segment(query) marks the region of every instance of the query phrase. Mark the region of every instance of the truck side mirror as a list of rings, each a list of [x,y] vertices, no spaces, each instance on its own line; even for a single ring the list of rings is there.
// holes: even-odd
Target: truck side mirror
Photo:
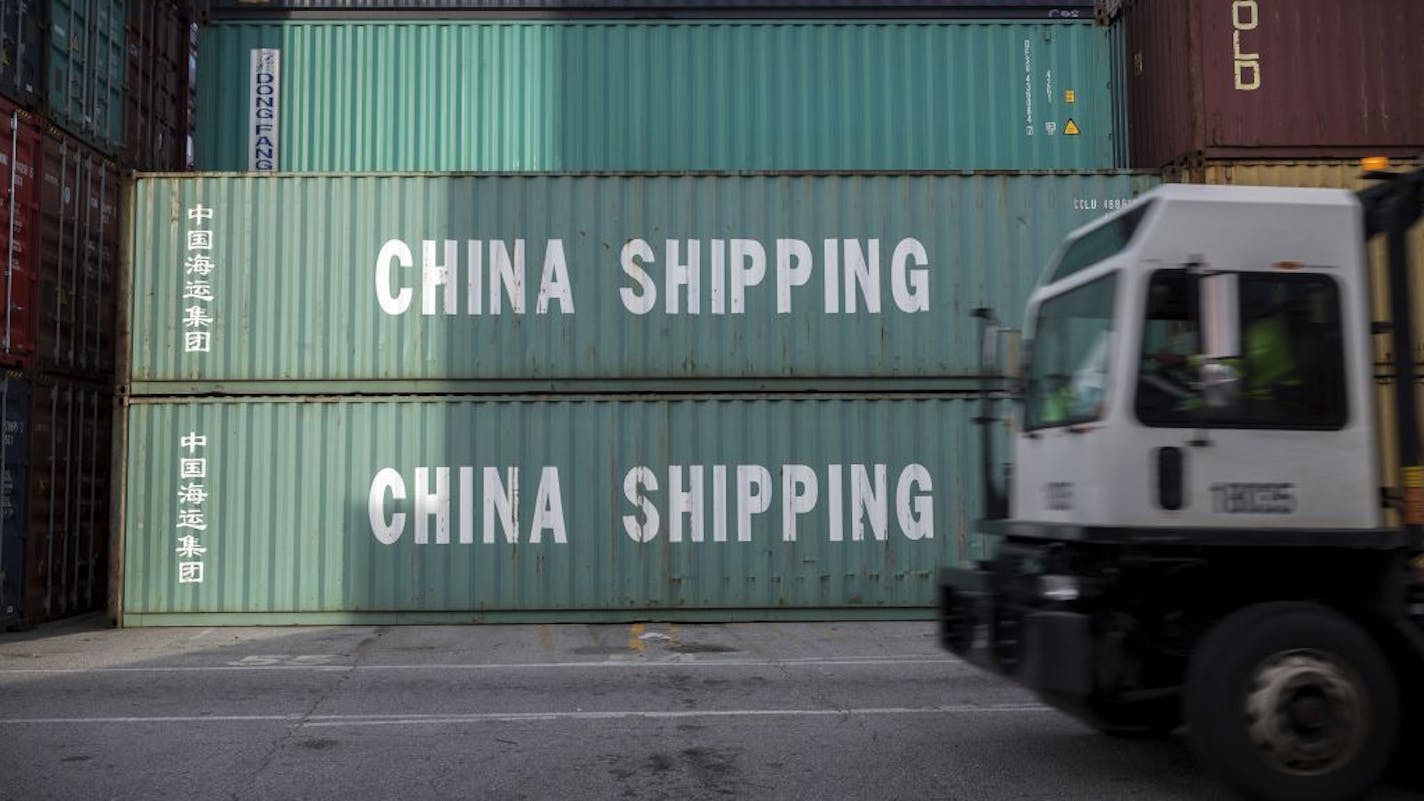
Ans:
[[[1204,404],[1209,408],[1219,409],[1233,405],[1241,394],[1241,379],[1239,371],[1235,365],[1241,355],[1241,346],[1237,274],[1222,272],[1202,275],[1199,283],[1200,295],[1199,299],[1203,352],[1201,356],[1200,378]]]
[[[1016,386],[1023,376],[1022,332],[1018,329],[1005,328],[1000,330],[1004,341],[1005,363],[1005,374]]]
[[[974,316],[980,320],[980,371],[985,377],[1005,379],[1011,395],[1019,395],[1018,385],[1023,372],[1021,359],[1022,339],[1021,331],[1001,325],[988,308],[975,309]]]

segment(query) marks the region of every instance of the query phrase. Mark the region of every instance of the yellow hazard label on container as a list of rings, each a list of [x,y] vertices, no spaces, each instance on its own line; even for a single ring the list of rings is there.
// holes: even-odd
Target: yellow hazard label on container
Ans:
[[[1080,130],[1074,120],[1070,118],[1065,125],[1063,131],[1064,135],[1072,136],[1080,134]]]
[[[1064,97],[1065,103],[1072,104],[1076,102],[1076,92],[1070,89],[1065,91]]]

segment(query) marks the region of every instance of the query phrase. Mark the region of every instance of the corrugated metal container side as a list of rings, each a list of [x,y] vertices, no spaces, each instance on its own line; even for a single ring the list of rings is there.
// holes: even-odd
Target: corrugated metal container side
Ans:
[[[1134,165],[1153,169],[1187,157],[1259,159],[1349,157],[1383,150],[1390,154],[1415,154],[1424,149],[1424,92],[1418,87],[1424,72],[1424,48],[1419,47],[1418,32],[1424,29],[1424,4],[1416,0],[1293,0],[1287,3],[1259,0],[1156,0],[1127,4],[1119,23],[1126,26],[1130,64],[1129,97]]]
[[[57,124],[106,154],[116,155],[122,152],[125,138],[124,97],[128,70],[126,40],[129,0],[51,0],[47,76],[48,113]]]
[[[1093,0],[913,0],[774,0],[654,0],[199,0],[200,12],[208,16],[271,15],[305,11],[348,13],[357,12],[476,12],[657,13],[661,15],[684,13],[752,13],[769,9],[779,12],[795,10],[827,14],[853,12],[882,13],[887,9],[928,14],[1018,15],[1057,18],[1092,18]]]
[[[108,512],[114,396],[99,386],[36,375],[31,411],[26,590],[24,617],[29,624],[105,608],[107,600],[108,560]]]
[[[1109,26],[1109,33],[1111,53],[1110,60],[1112,71],[1111,84],[1114,90],[1112,94],[1114,105],[1113,130],[1117,133],[1114,137],[1114,163],[1116,167],[1126,168],[1133,164],[1131,150],[1129,98],[1126,88],[1128,84],[1128,47],[1125,27],[1121,25]]]
[[[132,198],[129,376],[136,394],[239,391],[238,382],[309,382],[301,389],[279,383],[241,389],[268,393],[410,391],[412,386],[366,389],[366,381],[536,380],[545,391],[564,381],[787,380],[822,389],[824,379],[939,379],[974,376],[979,369],[973,308],[990,305],[1012,320],[1064,235],[1157,184],[1154,176],[1107,172],[1079,174],[621,176],[255,175],[139,176]]]
[[[28,499],[29,433],[32,391],[28,382],[18,375],[8,373],[0,381],[0,419],[3,423],[3,436],[0,440],[0,631],[24,620],[24,589]]]
[[[0,4],[0,93],[26,108],[38,108],[42,102],[44,52],[46,48],[48,31],[44,15],[45,7],[50,0],[12,0]]]
[[[1399,440],[1388,433],[1397,430],[1398,417],[1392,370],[1380,371],[1375,384],[1376,411],[1381,435],[1379,440],[1380,454],[1380,476],[1385,488],[1391,491],[1391,497],[1403,497],[1409,483],[1402,473]],[[1389,505],[1384,508],[1385,524],[1391,526],[1402,525],[1398,506]],[[1420,413],[1424,413],[1424,397],[1419,397],[1417,403]]]
[[[39,309],[37,362],[43,368],[76,376],[105,380],[112,379],[115,362],[115,325],[118,299],[115,282],[121,229],[118,216],[122,173],[114,163],[55,128],[47,130],[42,164]]]
[[[0,98],[0,180],[5,182],[0,195],[0,237],[0,264],[4,266],[0,284],[0,308],[5,309],[0,324],[0,364],[18,366],[30,363],[36,357],[38,317],[40,192],[39,172],[42,156],[42,130],[33,115]]]
[[[1358,190],[1372,184],[1361,177],[1364,171],[1358,161],[1336,160],[1337,161],[1210,162],[1187,169],[1169,170],[1166,174],[1167,181],[1215,184],[1274,186],[1288,186]],[[1371,272],[1372,314],[1375,321],[1387,321],[1391,319],[1388,288],[1387,257],[1384,239],[1380,237],[1370,244],[1369,255]],[[1379,370],[1386,372],[1392,370],[1392,353],[1389,337],[1375,337],[1375,359]],[[1409,246],[1416,259],[1424,257],[1424,224],[1416,227],[1409,236]],[[1415,317],[1415,361],[1424,364],[1424,318]],[[1413,286],[1415,308],[1424,307],[1424,282],[1416,281]]]
[[[187,147],[189,46],[192,17],[191,4],[170,0],[150,0],[132,3],[129,12],[127,41],[126,142],[125,157],[130,165],[139,170],[180,170],[186,167],[185,151]]]
[[[197,22],[189,24],[187,36],[187,54],[185,104],[182,129],[184,133],[183,162],[183,169],[193,170],[196,160],[196,154],[194,137],[197,120],[198,53],[199,37]]]
[[[159,401],[129,405],[127,417],[122,622],[129,625],[167,624],[466,621],[539,614],[570,621],[584,615],[717,612],[720,618],[875,610],[929,610],[935,600],[937,567],[981,556],[969,527],[977,512],[975,401],[967,399],[777,398],[661,399],[475,399],[451,397]]]
[[[1093,169],[1113,166],[1113,98],[1108,31],[1089,22],[807,21],[596,22],[222,22],[201,28],[197,168],[208,171],[620,171]]]

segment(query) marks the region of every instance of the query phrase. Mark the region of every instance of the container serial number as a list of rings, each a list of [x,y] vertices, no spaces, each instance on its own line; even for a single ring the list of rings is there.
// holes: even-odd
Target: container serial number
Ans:
[[[1081,211],[1116,210],[1125,207],[1131,202],[1132,198],[1075,198],[1073,202],[1073,209]]]

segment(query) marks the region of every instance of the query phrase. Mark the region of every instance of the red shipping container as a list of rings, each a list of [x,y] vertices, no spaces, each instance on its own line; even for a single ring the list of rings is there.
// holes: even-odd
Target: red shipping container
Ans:
[[[182,170],[186,162],[188,111],[188,78],[190,55],[190,32],[193,16],[191,3],[173,0],[130,3],[127,40],[128,58],[128,75],[125,105],[127,132],[126,158],[136,169],[150,171]]]
[[[0,178],[4,183],[0,206],[0,263],[4,278],[0,282],[5,312],[0,322],[0,364],[12,366],[28,364],[35,356],[36,344],[38,269],[39,171],[42,135],[41,130],[28,113],[8,101],[0,99],[0,133],[5,139],[0,145]]]
[[[1250,158],[1265,159],[1350,158],[1366,155],[1414,156],[1424,152],[1424,49],[1417,40],[1424,27],[1424,2],[1413,0],[1137,0],[1122,3],[1116,23],[1126,27],[1131,156],[1134,167],[1154,168],[1190,159]]]
[[[114,366],[115,275],[120,237],[118,213],[121,173],[113,163],[58,129],[51,128],[46,133],[42,163],[39,311],[36,362],[45,369],[103,381],[111,380]]]
[[[112,436],[112,393],[100,386],[41,376],[35,382],[31,411],[28,489],[24,621],[30,624],[105,608],[107,603],[108,555],[109,452]]]

